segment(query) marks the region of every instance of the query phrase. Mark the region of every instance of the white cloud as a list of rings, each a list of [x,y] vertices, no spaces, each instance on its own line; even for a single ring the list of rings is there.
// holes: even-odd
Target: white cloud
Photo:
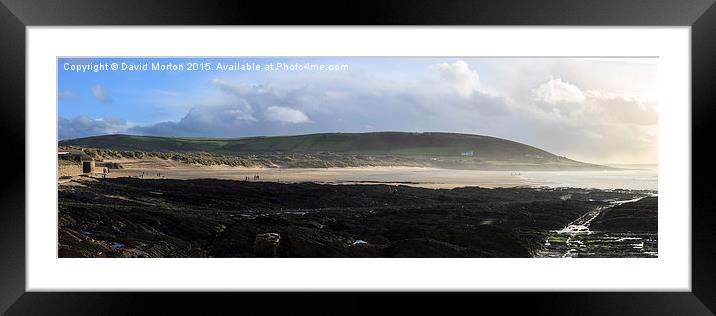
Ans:
[[[217,87],[226,92],[238,96],[247,96],[255,94],[265,93],[266,92],[261,85],[239,84],[234,84],[230,82],[220,79],[214,79],[210,80],[210,84]]]
[[[277,106],[268,106],[265,113],[268,121],[276,121],[290,123],[304,123],[309,121],[309,118],[302,112],[298,110],[290,108]]]
[[[585,90],[573,84],[565,82],[560,79],[551,79],[532,89],[533,105],[523,107],[526,114],[521,124],[533,131],[530,135],[535,138],[530,143],[568,156],[575,159],[596,162],[628,163],[656,161],[657,142],[655,133],[658,115],[656,101],[638,94],[616,93],[599,90]]]
[[[560,79],[551,79],[532,90],[538,108],[550,115],[554,115],[566,120],[574,126],[580,126],[584,128],[591,125],[607,124],[652,125],[657,123],[656,101],[639,95],[609,92],[597,90],[590,90],[584,91],[575,85],[564,82]]]
[[[104,87],[98,84],[92,87],[92,93],[95,98],[100,101],[105,103],[109,103],[112,101],[109,97],[107,92]]]
[[[461,60],[459,60],[451,64],[447,63],[442,63],[431,66],[430,69],[439,74],[442,79],[453,89],[461,95],[468,95],[479,90],[480,86],[480,79],[478,73],[470,69],[468,64]]]
[[[593,116],[600,116],[602,120],[619,124],[641,125],[642,126],[657,124],[658,115],[656,107],[656,101],[636,95],[612,93],[594,90],[585,92],[589,114]]]
[[[540,85],[540,86],[533,90],[533,96],[536,101],[556,105],[566,103],[579,103],[584,101],[585,97],[582,91],[575,85],[565,82],[560,78],[552,79]]]
[[[79,98],[79,95],[76,93],[72,91],[66,90],[62,91],[61,90],[58,94],[58,99],[61,100],[71,100]]]
[[[159,95],[173,97],[178,97],[183,96],[183,93],[178,91],[174,91],[158,89],[153,89],[152,91]]]

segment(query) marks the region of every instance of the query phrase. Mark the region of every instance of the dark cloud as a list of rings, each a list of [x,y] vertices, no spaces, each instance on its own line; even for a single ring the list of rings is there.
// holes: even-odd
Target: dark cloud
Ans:
[[[125,120],[112,118],[93,119],[85,116],[80,116],[72,119],[60,117],[58,120],[58,135],[59,139],[68,139],[91,136],[92,136],[125,132],[131,127]]]
[[[510,113],[504,97],[487,94],[478,90],[479,84],[477,73],[468,69],[466,63],[438,64],[431,73],[436,77],[428,78],[429,82],[394,82],[387,78],[376,77],[360,73],[344,74],[340,76],[307,76],[258,85],[232,82],[219,79],[210,80],[210,84],[223,94],[223,105],[196,105],[180,120],[133,128],[132,132],[149,135],[230,137],[346,131],[355,132],[370,130],[443,131],[479,132],[488,117]]]
[[[245,106],[238,104],[233,105],[193,107],[181,120],[174,122],[163,122],[147,126],[132,128],[129,132],[147,135],[166,136],[196,136],[219,137],[236,137],[241,136],[242,131],[251,127],[256,121],[250,110]]]

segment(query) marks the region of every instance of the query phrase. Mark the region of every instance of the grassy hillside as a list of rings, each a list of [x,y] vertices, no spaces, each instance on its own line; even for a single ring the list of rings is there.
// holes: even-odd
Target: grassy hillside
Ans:
[[[247,154],[330,153],[354,155],[384,155],[422,157],[426,159],[449,157],[462,157],[466,159],[488,162],[501,162],[585,166],[589,165],[555,155],[541,149],[516,142],[488,136],[448,133],[425,133],[378,132],[374,133],[331,133],[289,136],[253,137],[233,139],[181,138],[124,135],[107,135],[60,141],[59,145],[130,151],[159,152],[197,152],[217,154],[243,155]]]

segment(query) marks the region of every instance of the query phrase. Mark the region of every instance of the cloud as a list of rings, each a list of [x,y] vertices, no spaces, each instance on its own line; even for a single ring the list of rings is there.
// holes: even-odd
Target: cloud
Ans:
[[[173,97],[178,97],[183,96],[183,93],[178,91],[174,91],[158,89],[153,89],[152,91],[157,94],[159,95]]]
[[[220,79],[215,78],[210,81],[211,85],[215,86],[228,93],[238,96],[245,96],[263,93],[265,92],[262,85],[236,84]]]
[[[268,106],[265,113],[267,120],[272,121],[276,121],[288,123],[304,123],[309,121],[308,117],[302,112],[298,110],[286,107],[274,106]]]
[[[476,71],[471,70],[468,64],[461,60],[459,60],[451,64],[447,63],[442,63],[431,66],[430,69],[437,73],[450,87],[462,95],[468,95],[476,91],[480,88],[480,78]]]
[[[583,128],[590,125],[608,124],[653,125],[657,123],[656,101],[638,95],[608,92],[597,90],[590,90],[584,91],[575,85],[564,82],[560,79],[552,79],[539,85],[533,92],[537,107],[547,113],[569,120],[574,124]]]
[[[104,103],[111,103],[112,101],[109,97],[104,87],[98,84],[92,87],[92,93],[95,98],[100,101]]]
[[[593,90],[585,92],[587,103],[590,107],[590,115],[601,116],[603,120],[622,124],[640,125],[641,126],[657,124],[658,115],[656,101],[636,95],[611,93]]]
[[[126,121],[126,120],[114,118],[103,118],[95,119],[85,116],[79,116],[71,119],[60,117],[58,120],[58,135],[59,139],[68,139],[91,136],[121,133],[128,131],[133,126]]]
[[[540,84],[531,91],[534,101],[531,107],[524,107],[525,113],[521,124],[533,132],[524,131],[525,135],[531,135],[529,143],[582,160],[602,162],[607,161],[618,161],[622,163],[656,161],[656,127],[658,116],[656,101],[638,94],[616,93],[597,90],[584,90],[577,86],[558,79],[551,79]]]
[[[555,105],[566,103],[578,103],[584,101],[585,97],[581,90],[575,85],[565,82],[560,78],[552,79],[540,85],[540,86],[533,90],[534,99],[539,102]]]
[[[170,136],[196,136],[219,137],[238,137],[242,136],[242,131],[253,125],[257,120],[246,106],[238,103],[226,105],[194,107],[181,119],[175,122],[169,121],[146,126],[138,126],[131,129],[130,132],[147,135]]]
[[[80,98],[78,97],[80,96],[76,93],[72,91],[66,90],[62,91],[61,90],[58,94],[58,99],[61,100],[72,100]]]
[[[453,127],[461,132],[469,132],[490,124],[489,117],[507,114],[506,100],[499,96],[488,95],[471,88],[470,94],[459,93],[454,88],[455,82],[445,82],[442,74],[428,67],[423,70],[425,74],[414,81],[397,81],[393,78],[359,72],[332,74],[303,73],[298,75],[278,77],[260,84],[216,78],[208,82],[218,95],[203,95],[193,101],[195,105],[182,119],[133,128],[134,132],[148,135],[171,136],[191,136],[236,137],[260,135],[279,135],[338,131],[355,132],[364,131],[368,125],[371,130],[407,130],[412,131],[449,130],[446,126]],[[458,72],[475,73],[468,68],[461,70],[462,64],[446,64]]]

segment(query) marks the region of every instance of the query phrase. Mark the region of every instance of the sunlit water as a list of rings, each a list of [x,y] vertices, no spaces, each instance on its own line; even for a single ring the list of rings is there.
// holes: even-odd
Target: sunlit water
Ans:
[[[413,170],[409,171],[397,170],[393,172],[359,172],[344,174],[335,180],[341,181],[348,181],[409,182],[423,184],[427,186],[444,187],[466,186],[470,185],[494,187],[530,186],[564,187],[610,189],[658,190],[658,174],[655,166],[652,168],[626,169],[595,171],[522,171],[516,172],[500,171],[459,170],[435,169]]]
[[[551,171],[547,172],[539,171],[520,172],[516,174],[529,185],[534,186],[563,187],[594,188],[601,189],[626,189],[649,190],[658,190],[658,171],[656,166],[640,166],[640,169],[628,169],[597,171]]]

